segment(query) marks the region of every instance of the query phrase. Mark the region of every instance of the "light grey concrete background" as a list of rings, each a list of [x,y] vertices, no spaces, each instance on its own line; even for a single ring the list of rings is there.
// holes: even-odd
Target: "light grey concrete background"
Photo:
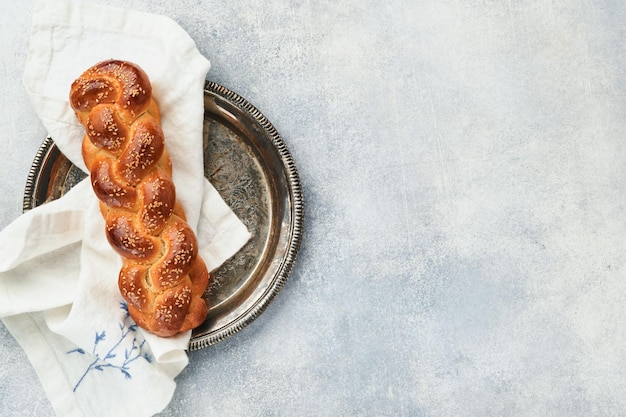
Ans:
[[[191,364],[179,377],[176,395],[162,416],[611,416],[626,415],[626,77],[626,3],[620,0],[462,0],[180,1],[110,0],[105,3],[165,14],[184,26],[213,65],[209,78],[232,89],[256,105],[281,132],[299,167],[306,201],[306,230],[298,262],[288,284],[268,310],[247,329],[217,346],[190,354]],[[34,155],[45,134],[32,110],[21,83],[33,0],[4,3],[0,17],[0,118],[1,228],[20,214],[24,184]],[[50,416],[53,412],[23,352],[0,324],[0,416]]]

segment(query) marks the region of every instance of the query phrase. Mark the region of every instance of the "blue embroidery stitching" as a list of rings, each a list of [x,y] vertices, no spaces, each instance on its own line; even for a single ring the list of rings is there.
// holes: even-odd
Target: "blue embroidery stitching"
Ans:
[[[145,340],[138,343],[135,333],[137,329],[137,325],[132,320],[128,311],[128,307],[125,302],[121,302],[120,307],[126,312],[123,320],[119,325],[121,333],[119,340],[115,343],[103,357],[100,353],[96,352],[99,341],[105,340],[106,335],[105,331],[95,333],[95,339],[92,353],[95,357],[94,361],[89,365],[72,390],[75,392],[88,373],[93,370],[102,371],[106,368],[119,369],[126,379],[131,379],[129,365],[140,357],[144,358],[149,363],[153,362],[149,353],[143,351]],[[120,345],[132,332],[132,348],[124,348],[124,362],[120,365],[111,364],[108,360],[116,357],[121,352],[116,352]],[[82,347],[65,352],[68,354],[73,353],[78,353],[83,355],[86,353]]]

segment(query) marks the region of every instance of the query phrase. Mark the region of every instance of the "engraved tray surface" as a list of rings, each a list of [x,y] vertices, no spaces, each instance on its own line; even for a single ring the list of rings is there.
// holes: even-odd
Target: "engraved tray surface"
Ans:
[[[216,83],[207,80],[204,91],[204,148],[205,174],[231,208],[247,226],[253,237],[240,251],[212,273],[212,279],[204,295],[210,306],[206,321],[193,331],[188,350],[201,349],[219,342],[241,330],[262,313],[284,285],[292,269],[300,245],[303,220],[303,200],[298,174],[293,160],[280,135],[267,119],[251,104],[239,95]],[[35,158],[26,184],[23,207],[25,211],[62,196],[72,187],[87,176],[70,162],[55,145],[52,138],[45,138]]]

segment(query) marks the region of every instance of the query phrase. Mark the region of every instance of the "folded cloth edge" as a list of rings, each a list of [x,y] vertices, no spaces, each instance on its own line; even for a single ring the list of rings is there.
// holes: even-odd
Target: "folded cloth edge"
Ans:
[[[84,188],[89,186],[89,181],[82,181],[64,195],[64,200],[54,200],[26,212],[11,222],[2,232],[0,239],[0,247],[3,253],[0,263],[0,272],[6,271],[41,254],[42,249],[40,243],[43,239],[49,242],[45,252],[79,241],[83,238],[83,213],[89,203],[89,199],[84,199]],[[25,226],[29,231],[33,226],[33,221],[38,221],[42,227],[47,228],[45,235],[28,233],[19,233],[20,242],[24,245],[16,244],[15,239],[19,238],[15,233]],[[77,218],[70,224],[50,221],[50,217],[65,216],[70,212],[77,213]],[[60,239],[61,235],[65,239]]]

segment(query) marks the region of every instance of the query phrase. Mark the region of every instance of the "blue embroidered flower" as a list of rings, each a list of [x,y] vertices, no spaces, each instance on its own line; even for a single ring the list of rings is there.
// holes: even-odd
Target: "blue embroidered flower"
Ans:
[[[137,359],[142,358],[151,364],[152,360],[151,355],[143,350],[145,339],[139,343],[136,336],[137,326],[130,317],[127,304],[121,301],[120,307],[125,313],[123,320],[119,325],[120,331],[120,339],[104,354],[98,351],[98,346],[101,341],[105,340],[106,336],[105,330],[100,333],[96,332],[92,353],[95,358],[89,365],[72,390],[75,391],[89,372],[93,370],[102,371],[106,368],[117,369],[127,380],[132,378],[130,371],[129,365]],[[124,361],[120,364],[114,364],[109,361],[117,357],[123,341],[129,339],[132,335],[132,340],[130,348],[124,348]],[[81,348],[77,348],[67,352],[67,354],[74,353],[85,355],[87,353]]]

